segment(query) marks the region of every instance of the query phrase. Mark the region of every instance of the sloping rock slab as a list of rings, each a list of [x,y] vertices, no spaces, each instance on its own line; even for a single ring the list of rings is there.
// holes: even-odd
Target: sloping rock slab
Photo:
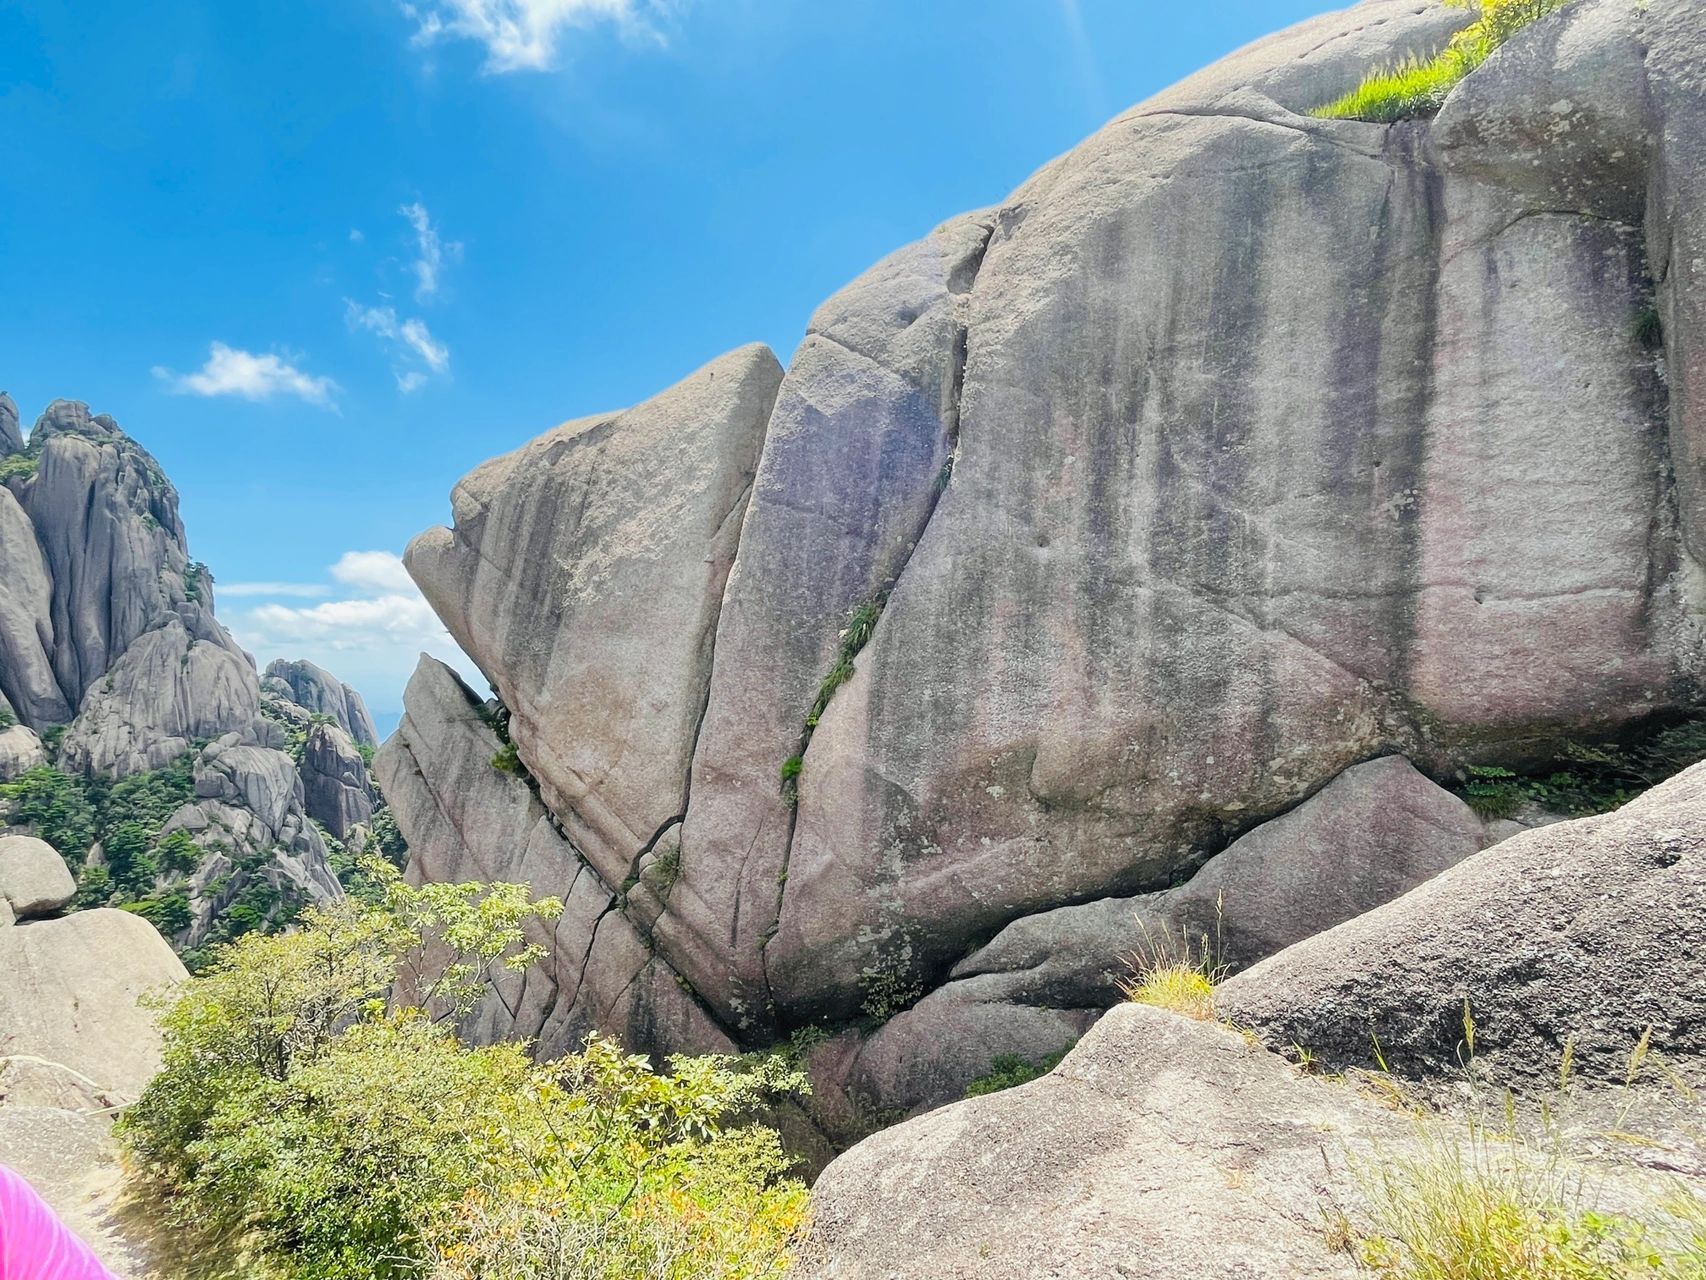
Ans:
[[[1378,1051],[1393,1071],[1420,1077],[1461,1072],[1466,1002],[1476,1025],[1476,1061],[1512,1083],[1555,1081],[1566,1042],[1572,1045],[1579,1076],[1622,1080],[1631,1051],[1650,1027],[1652,1046],[1687,1076],[1706,1077],[1706,765],[1698,764],[1612,814],[1532,830],[1504,841],[1377,910],[1295,945],[1224,983],[1217,998],[1223,1014],[1277,1045],[1300,1044],[1333,1064],[1372,1064]]]
[[[803,1280],[991,1280],[1192,1278],[1329,1277],[1356,1275],[1351,1258],[1330,1251],[1322,1234],[1324,1208],[1354,1195],[1344,1155],[1403,1132],[1402,1119],[1346,1089],[1302,1076],[1280,1059],[1221,1025],[1199,1023],[1143,1006],[1125,1005],[1108,1014],[1052,1075],[1017,1089],[947,1107],[868,1139],[830,1165],[814,1190],[814,1225],[797,1274]]]
[[[161,1044],[153,1013],[142,1007],[142,998],[188,976],[180,960],[150,923],[137,915],[103,908],[0,931],[0,1101],[53,1106],[107,1106],[136,1099],[158,1069]]]

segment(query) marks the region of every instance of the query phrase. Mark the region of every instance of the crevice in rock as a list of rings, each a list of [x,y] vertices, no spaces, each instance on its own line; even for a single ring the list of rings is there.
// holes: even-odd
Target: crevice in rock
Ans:
[[[886,604],[900,584],[951,483],[954,465],[958,457],[962,422],[962,406],[969,353],[969,300],[985,261],[1000,215],[991,215],[976,249],[945,281],[956,312],[953,338],[949,351],[950,375],[943,425],[947,459],[933,483],[925,507],[892,572],[887,575],[873,600],[879,616],[869,624],[871,633],[860,649],[873,640]],[[798,804],[788,805],[788,824],[777,881],[774,909],[760,945],[760,965],[767,1007],[774,1016],[775,1006],[768,956],[768,943],[779,930],[787,882],[798,825]],[[801,777],[818,715],[828,712],[828,698],[805,727],[798,756],[791,762]]]

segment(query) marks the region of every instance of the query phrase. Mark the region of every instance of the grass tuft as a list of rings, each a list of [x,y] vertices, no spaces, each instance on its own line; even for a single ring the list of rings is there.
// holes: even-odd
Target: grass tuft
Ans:
[[[1119,985],[1126,999],[1204,1021],[1215,1019],[1214,990],[1228,971],[1220,959],[1220,947],[1205,934],[1194,939],[1183,931],[1176,935],[1169,929],[1151,931],[1145,924],[1142,944],[1126,958],[1131,975]]]
[[[1480,0],[1478,19],[1455,35],[1443,51],[1428,60],[1407,59],[1397,65],[1371,72],[1357,87],[1340,98],[1315,109],[1309,114],[1322,118],[1389,123],[1436,114],[1454,88],[1515,33],[1540,18],[1563,7],[1571,0]],[[1468,7],[1473,0],[1447,0],[1459,7]]]

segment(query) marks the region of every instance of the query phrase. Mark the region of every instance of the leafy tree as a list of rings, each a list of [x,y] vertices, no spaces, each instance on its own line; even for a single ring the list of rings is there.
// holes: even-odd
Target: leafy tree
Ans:
[[[97,836],[97,816],[85,780],[62,772],[51,766],[39,766],[25,772],[12,782],[0,786],[0,798],[8,812],[7,821],[11,826],[31,827],[74,866],[80,865]]]
[[[249,935],[219,950],[202,975],[177,990],[163,1013],[165,1068],[119,1125],[131,1155],[163,1188],[167,1218],[186,1230],[244,1243],[261,1256],[245,1272],[301,1280],[390,1280],[394,1277],[744,1277],[777,1275],[804,1208],[804,1190],[782,1176],[786,1163],[774,1134],[740,1122],[765,1096],[803,1083],[781,1062],[747,1063],[728,1058],[672,1059],[667,1075],[596,1036],[575,1057],[537,1067],[518,1044],[466,1049],[449,1029],[499,971],[524,967],[540,953],[524,942],[523,925],[561,912],[557,900],[532,901],[522,885],[405,885],[393,867],[371,858],[364,870],[384,892],[377,906],[351,901],[307,912],[290,935]],[[388,1008],[392,977],[401,969],[432,1008]]]

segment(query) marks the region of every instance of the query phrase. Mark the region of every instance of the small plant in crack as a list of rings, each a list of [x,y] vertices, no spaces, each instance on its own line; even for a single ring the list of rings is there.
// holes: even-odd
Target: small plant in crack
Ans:
[[[1655,306],[1649,305],[1637,310],[1633,325],[1633,336],[1642,347],[1650,351],[1662,347],[1664,339],[1664,327],[1660,313]]]
[[[906,955],[883,955],[860,975],[860,987],[864,995],[862,1010],[866,1016],[878,1022],[884,1022],[914,1005],[923,996],[923,988]]]
[[[836,692],[853,677],[855,659],[870,639],[886,605],[887,590],[849,611],[845,627],[840,631],[837,652],[830,669],[821,682],[814,702],[806,717],[798,754],[783,762],[781,772],[782,795],[789,804],[797,803],[797,782],[806,748]]]

